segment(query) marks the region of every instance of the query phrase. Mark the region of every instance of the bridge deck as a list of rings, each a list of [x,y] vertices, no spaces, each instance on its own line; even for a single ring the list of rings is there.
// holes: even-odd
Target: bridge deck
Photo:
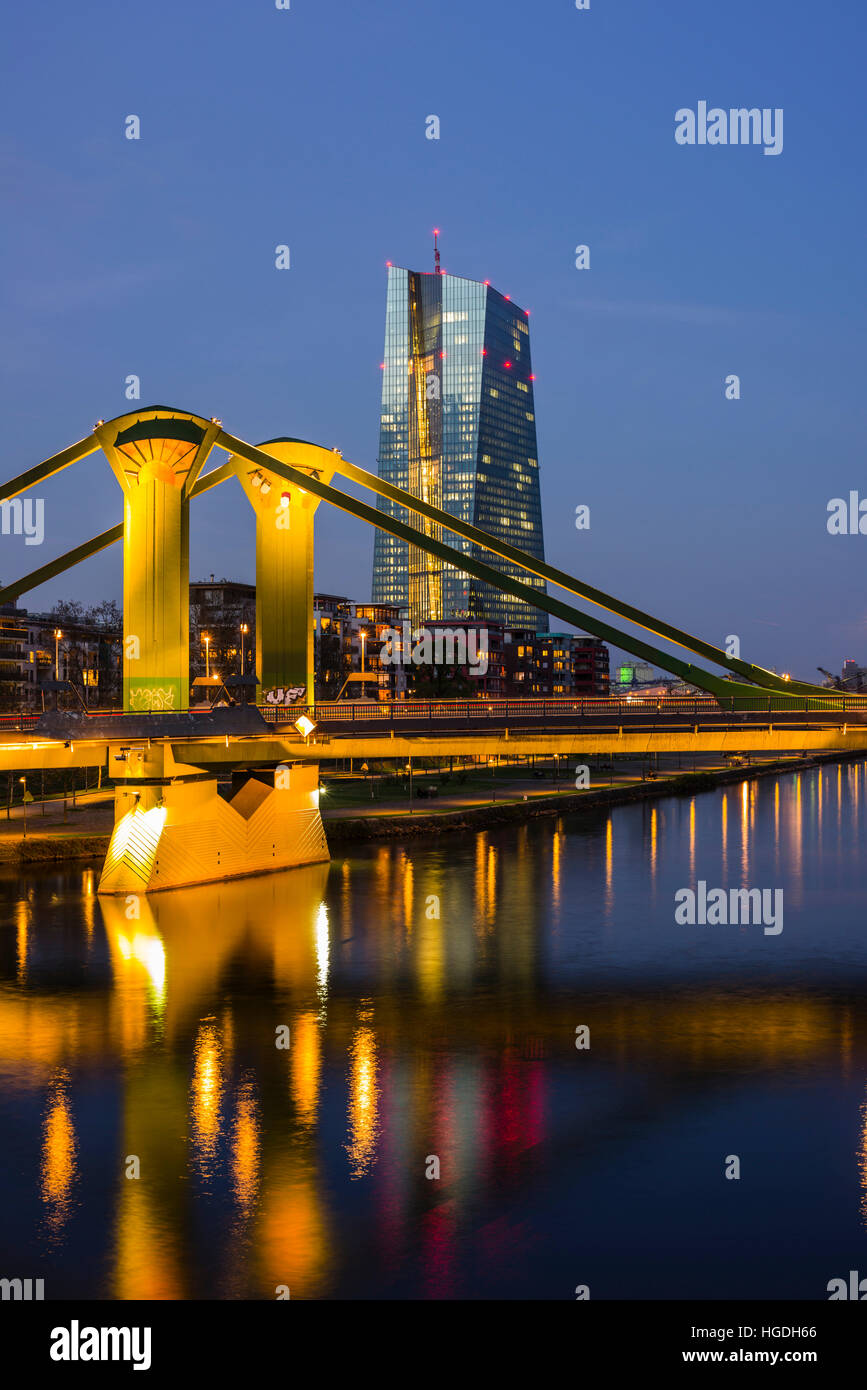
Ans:
[[[51,721],[36,721],[29,730],[0,732],[0,772],[104,766],[110,775],[122,775],[124,750],[152,743],[170,743],[177,762],[205,769],[272,766],[282,762],[465,756],[588,756],[620,753],[640,756],[657,753],[854,752],[867,748],[867,710],[794,710],[732,714],[700,700],[686,712],[620,706],[610,711],[562,701],[553,711],[542,701],[532,710],[513,702],[479,704],[469,718],[453,706],[402,707],[393,717],[359,717],[357,710],[341,717],[322,718],[306,743],[292,724],[251,723],[249,710],[237,732],[230,732],[228,711],[225,731],[216,732],[209,715],[201,722],[184,715],[162,715],[156,724],[136,716],[80,718],[52,736]]]

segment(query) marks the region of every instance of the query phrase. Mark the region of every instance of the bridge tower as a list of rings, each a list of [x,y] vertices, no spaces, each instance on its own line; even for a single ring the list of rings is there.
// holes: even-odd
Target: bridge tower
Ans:
[[[231,462],[256,515],[256,666],[261,698],[273,691],[304,688],[308,703],[314,700],[313,586],[314,582],[314,517],[320,498],[235,454]],[[278,461],[328,484],[334,475],[336,460],[333,451],[299,440],[284,438],[268,441],[257,447]]]
[[[157,406],[97,426],[95,435],[124,493],[124,556],[123,605],[124,615],[123,702],[125,711],[186,710],[189,702],[189,504],[191,491],[219,433],[220,423]]]

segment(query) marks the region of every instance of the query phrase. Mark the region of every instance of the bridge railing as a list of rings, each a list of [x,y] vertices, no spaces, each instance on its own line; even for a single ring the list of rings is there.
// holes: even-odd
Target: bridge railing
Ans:
[[[732,705],[709,696],[656,697],[652,696],[443,700],[347,701],[285,706],[262,704],[257,707],[267,723],[287,729],[304,714],[320,726],[351,724],[355,726],[394,727],[449,723],[477,727],[495,722],[499,724],[537,723],[578,718],[673,715],[692,717],[713,713],[803,714],[818,713],[867,713],[867,696],[829,692],[828,696],[779,697],[773,693],[751,697],[738,696]],[[0,734],[33,731],[39,721],[40,711],[0,714]],[[120,710],[91,709],[85,713],[94,719],[117,718],[119,725],[138,716],[125,714]],[[199,713],[185,710],[164,713]]]
[[[695,715],[702,711],[718,711],[719,703],[711,697],[679,697],[661,700],[656,697],[635,697],[629,698],[493,699],[487,700],[367,701],[320,702],[313,705],[284,707],[264,705],[258,706],[268,723],[292,724],[304,714],[318,724],[343,723],[382,725],[449,721],[465,724],[481,724],[490,721],[553,720],[565,718],[664,712]]]
[[[287,707],[263,705],[258,706],[267,722],[284,726],[293,724],[304,714],[318,725],[341,724],[384,726],[450,722],[476,726],[491,722],[506,723],[554,721],[571,718],[620,717],[644,714],[698,716],[704,713],[822,713],[867,712],[867,696],[842,696],[829,692],[828,697],[778,697],[773,693],[733,699],[731,706],[710,696],[654,697],[648,696],[518,699],[359,701],[325,702]]]

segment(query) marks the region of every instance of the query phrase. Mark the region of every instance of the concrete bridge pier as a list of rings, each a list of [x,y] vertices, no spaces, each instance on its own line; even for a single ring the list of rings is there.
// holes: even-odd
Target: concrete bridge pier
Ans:
[[[319,770],[317,764],[280,764],[276,769],[235,776],[230,798],[219,793],[217,777],[190,764],[176,763],[170,741],[130,748],[125,754],[126,772],[115,788],[115,823],[97,891],[102,894],[133,894],[221,880],[325,861],[330,857],[319,809]]]

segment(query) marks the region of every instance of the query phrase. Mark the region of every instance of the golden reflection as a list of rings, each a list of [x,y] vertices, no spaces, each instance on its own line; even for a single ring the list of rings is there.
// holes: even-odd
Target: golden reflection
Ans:
[[[322,1067],[322,1035],[319,1016],[309,1012],[301,1015],[293,1025],[289,1052],[290,1068],[290,1089],[298,1118],[304,1125],[312,1125],[317,1119]]]
[[[316,989],[321,1011],[324,1013],[328,995],[329,955],[329,925],[327,907],[323,901],[317,911],[315,923]]]
[[[374,874],[377,881],[377,887],[380,897],[384,900],[388,900],[390,896],[391,878],[391,861],[392,851],[389,845],[380,845],[377,850],[374,861]]]
[[[191,1087],[191,1134],[194,1157],[203,1173],[213,1174],[217,1156],[217,1147],[221,1129],[220,1112],[223,1083],[222,1051],[215,1018],[208,1018],[201,1022],[194,1046],[194,1063]]]
[[[695,797],[690,799],[689,814],[689,867],[690,883],[695,880],[696,829],[696,808]]]
[[[413,864],[409,856],[405,854],[403,868],[403,901],[404,923],[407,936],[411,935],[413,922]]]
[[[248,1214],[257,1196],[259,1184],[260,1146],[259,1122],[253,1081],[249,1078],[241,1082],[238,1088],[235,1118],[231,1143],[230,1167],[235,1198],[244,1215]]]
[[[82,882],[82,904],[84,925],[88,940],[88,944],[92,943],[95,918],[96,904],[95,878],[93,869],[89,869],[84,872]]]
[[[446,966],[444,925],[439,914],[428,916],[427,910],[421,918],[417,934],[416,963],[418,977],[422,993],[429,1002],[442,997],[445,982]]]
[[[606,823],[605,834],[604,863],[605,882],[604,905],[604,911],[606,916],[610,914],[613,904],[613,822],[612,817],[609,813]]]
[[[57,1074],[48,1096],[48,1105],[43,1126],[41,1165],[41,1197],[45,1207],[45,1222],[52,1236],[59,1235],[70,1214],[72,1206],[71,1197],[74,1180],[77,1175],[76,1138],[68,1092],[69,1078],[67,1071],[63,1070]]]
[[[802,775],[798,772],[795,777],[795,789],[793,809],[790,818],[790,870],[795,884],[800,887],[802,874],[803,822],[804,811],[802,793]]]
[[[474,892],[477,917],[482,928],[485,923],[485,876],[484,871],[487,843],[487,831],[477,833],[475,840],[475,863]]]
[[[267,1201],[264,1205],[256,1242],[265,1296],[273,1299],[277,1286],[286,1285],[292,1298],[314,1298],[324,1293],[323,1282],[328,1269],[333,1246],[328,1237],[325,1207],[316,1186],[313,1172],[305,1169],[300,1172],[296,1163],[289,1175],[283,1165],[267,1182]]]
[[[352,899],[351,868],[348,858],[341,865],[341,929],[343,935],[347,934],[352,922]]]
[[[166,967],[165,947],[157,932],[137,930],[129,934],[119,932],[115,942],[116,948],[124,962],[128,964],[134,963],[140,966],[147,976],[152,1000],[158,1012],[164,1007],[166,989],[165,985]]]
[[[379,1132],[378,1107],[377,1046],[375,1033],[370,1021],[374,1014],[368,1000],[360,1012],[360,1022],[355,1031],[349,1052],[350,1059],[348,1117],[349,1140],[346,1149],[350,1162],[350,1174],[353,1179],[367,1175],[374,1165]]]
[[[20,898],[15,904],[16,938],[16,971],[18,983],[23,984],[26,977],[29,945],[30,908],[26,900]]]
[[[556,827],[552,837],[552,904],[559,913],[561,888],[561,836]]]
[[[650,834],[650,859],[651,881],[655,883],[658,861],[658,811],[655,805],[651,809]]]
[[[745,780],[741,785],[741,880],[744,885],[748,884],[749,878],[750,839],[749,818],[749,783]]]
[[[163,1205],[141,1180],[128,1180],[123,1178],[117,1219],[116,1252],[112,1297],[121,1300],[180,1300],[186,1296],[180,1266],[181,1257],[176,1229],[167,1230]]]
[[[495,925],[497,896],[497,852],[494,846],[488,843],[488,833],[484,831],[477,834],[475,848],[475,892],[476,914],[480,932],[484,935],[491,934]]]
[[[727,792],[723,789],[721,800],[721,852],[722,874],[723,882],[726,882],[727,868],[727,840],[728,818],[728,805]]]

